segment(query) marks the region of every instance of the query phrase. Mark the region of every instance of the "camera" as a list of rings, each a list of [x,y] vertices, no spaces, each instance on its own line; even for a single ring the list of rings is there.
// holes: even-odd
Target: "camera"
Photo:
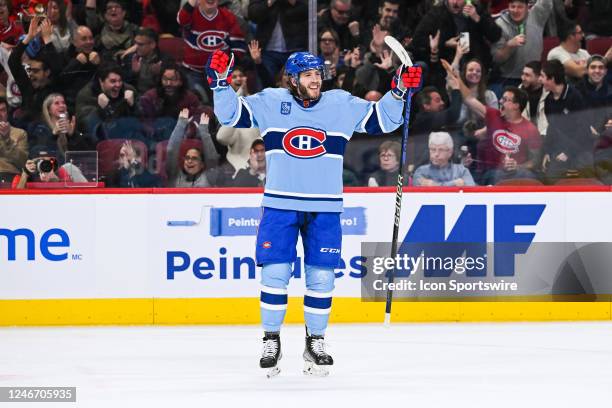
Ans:
[[[38,172],[41,173],[48,173],[57,169],[57,163],[56,159],[52,158],[48,159],[41,159],[36,162],[36,167]]]

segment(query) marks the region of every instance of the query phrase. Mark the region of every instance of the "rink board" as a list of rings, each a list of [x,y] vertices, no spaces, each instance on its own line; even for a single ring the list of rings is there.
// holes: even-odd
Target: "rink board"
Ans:
[[[3,210],[0,225],[0,325],[168,324],[243,324],[259,322],[259,269],[254,266],[254,244],[261,194],[258,190],[145,190],[123,191],[67,190],[29,193],[1,193],[0,200]],[[612,242],[612,219],[606,216],[606,209],[612,206],[610,187],[549,189],[508,188],[494,192],[485,188],[464,189],[408,189],[404,194],[400,238],[405,235],[423,206],[443,206],[447,233],[451,229],[467,205],[486,206],[487,239],[495,235],[495,206],[516,206],[541,205],[545,208],[537,224],[517,227],[522,232],[535,233],[534,242]],[[384,303],[360,302],[361,241],[387,241],[391,238],[395,195],[392,189],[352,189],[344,194],[342,265],[338,270],[331,319],[335,322],[377,322],[383,319]],[[393,308],[393,321],[478,321],[611,320],[611,302],[396,302]],[[305,289],[302,276],[293,278],[289,288],[290,302],[286,322],[302,323],[301,297]]]

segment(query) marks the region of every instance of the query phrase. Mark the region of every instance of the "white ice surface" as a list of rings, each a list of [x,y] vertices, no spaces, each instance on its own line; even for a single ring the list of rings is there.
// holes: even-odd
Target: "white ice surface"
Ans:
[[[33,407],[228,407],[312,408],[365,406],[373,408],[408,407],[572,407],[609,406],[612,402],[612,322],[594,323],[453,324],[398,324],[386,329],[379,325],[333,325],[328,331],[329,350],[336,362],[328,378],[313,378],[302,375],[303,327],[285,326],[281,335],[284,355],[279,378],[267,379],[257,365],[261,348],[261,330],[255,326],[22,328],[0,328],[0,386],[77,386],[77,403],[14,404],[0,403],[0,406]]]

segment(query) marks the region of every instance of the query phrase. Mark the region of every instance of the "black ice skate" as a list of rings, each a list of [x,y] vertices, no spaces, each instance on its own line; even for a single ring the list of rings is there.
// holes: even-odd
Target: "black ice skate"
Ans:
[[[266,374],[268,378],[274,377],[280,373],[280,368],[278,367],[278,363],[282,356],[280,338],[279,333],[274,333],[266,332],[263,341],[263,347],[262,356],[260,360],[260,367],[267,370]]]
[[[307,375],[326,376],[329,374],[329,366],[333,365],[333,359],[325,350],[324,336],[310,335],[307,332],[305,349],[303,355],[305,362],[303,373]]]

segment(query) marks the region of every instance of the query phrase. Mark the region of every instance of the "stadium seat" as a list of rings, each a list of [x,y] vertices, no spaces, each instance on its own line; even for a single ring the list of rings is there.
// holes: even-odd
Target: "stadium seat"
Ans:
[[[550,50],[559,45],[560,41],[558,37],[544,37],[543,40],[543,48],[541,56],[541,60],[542,62],[547,60],[547,56]]]
[[[182,63],[183,59],[184,51],[184,46],[185,46],[183,38],[179,37],[166,37],[164,36],[159,39],[158,47],[161,52],[170,56],[178,63]]]
[[[586,45],[587,50],[591,55],[595,54],[599,54],[603,56],[612,45],[612,37],[599,37],[589,40]]]
[[[167,179],[166,165],[167,151],[168,140],[157,143],[155,148],[156,160],[156,172],[161,178],[165,186]],[[197,139],[186,139],[182,141],[179,151],[178,164],[179,168],[183,166],[183,158],[188,149],[197,148],[203,151],[203,146],[201,140]]]
[[[524,178],[515,178],[517,179],[513,179],[503,180],[497,183],[496,186],[538,186],[543,185],[543,183],[536,179]]]
[[[96,149],[98,153],[98,172],[100,177],[107,177],[118,167],[117,164],[121,147],[126,140],[124,139],[110,139],[101,141],[97,144]],[[143,155],[143,163],[147,164],[147,146],[142,141],[131,139],[132,146],[139,147]]]
[[[555,185],[560,186],[575,186],[604,185],[600,180],[593,178],[567,178],[565,179],[561,179],[556,182]]]

